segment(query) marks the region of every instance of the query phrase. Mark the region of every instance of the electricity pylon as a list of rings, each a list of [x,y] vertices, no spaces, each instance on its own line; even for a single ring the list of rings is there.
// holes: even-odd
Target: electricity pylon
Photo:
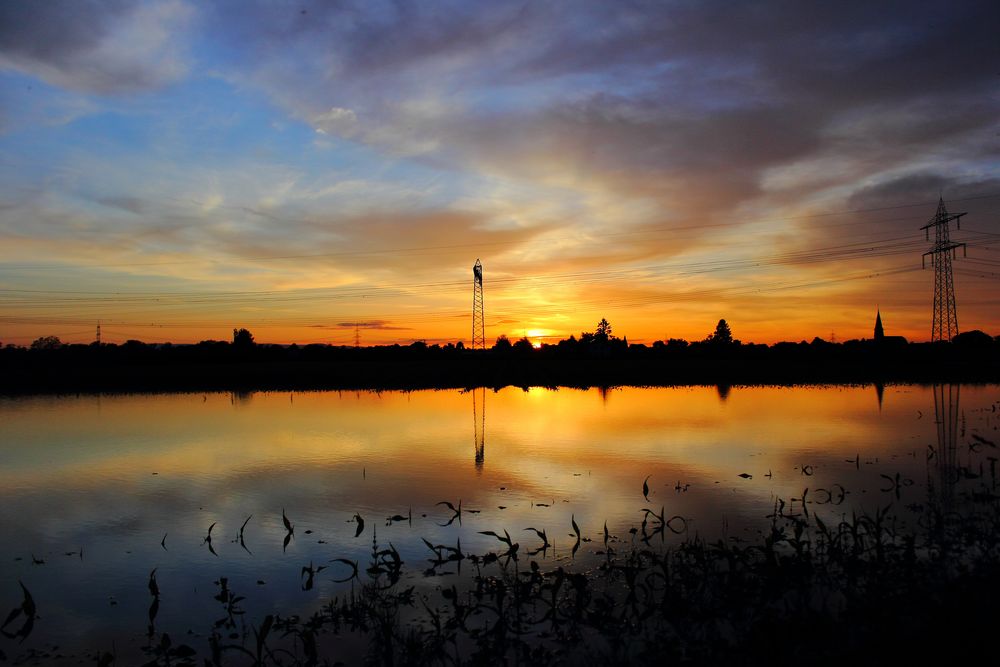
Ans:
[[[950,242],[949,231],[949,223],[954,220],[960,230],[960,218],[967,213],[949,214],[941,197],[934,219],[920,229],[925,230],[928,241],[930,228],[935,229],[935,241],[931,249],[923,254],[922,263],[929,254],[935,270],[935,286],[932,325],[932,341],[950,341],[953,336],[959,333],[953,279],[952,262],[956,249],[961,247],[965,253],[965,243]]]
[[[485,334],[484,313],[483,290],[483,275],[481,262],[478,258],[473,268],[474,278],[474,290],[472,324],[472,349],[485,349]]]

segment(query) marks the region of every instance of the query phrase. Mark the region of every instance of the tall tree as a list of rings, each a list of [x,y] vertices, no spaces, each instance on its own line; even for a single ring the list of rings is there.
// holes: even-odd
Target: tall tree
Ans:
[[[605,341],[611,337],[612,332],[612,328],[609,322],[603,317],[598,324],[595,333],[595,337]]]
[[[714,344],[727,345],[733,344],[733,337],[729,326],[725,319],[720,319],[715,329],[714,333],[709,336],[706,340]]]
[[[252,333],[248,330],[244,328],[236,329],[234,327],[233,334],[233,343],[234,347],[243,348],[253,347],[255,343]]]

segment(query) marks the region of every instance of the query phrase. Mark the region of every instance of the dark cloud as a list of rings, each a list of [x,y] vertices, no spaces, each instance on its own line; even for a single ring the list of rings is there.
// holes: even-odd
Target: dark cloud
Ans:
[[[924,171],[895,178],[857,190],[849,199],[849,205],[857,209],[868,210],[875,209],[869,216],[874,219],[888,217],[894,221],[880,226],[884,229],[897,229],[902,232],[918,233],[920,227],[932,218],[936,211],[935,197],[942,197],[950,213],[966,212],[961,222],[965,230],[974,229],[995,234],[1000,231],[1000,177],[965,178],[961,176],[934,171]],[[974,236],[965,240],[981,240]],[[889,210],[879,211],[882,207]]]
[[[949,142],[967,144],[980,155],[997,155],[982,138],[996,134],[999,42],[995,37],[1000,11],[993,2],[805,3],[777,0],[765,3],[488,3],[323,3],[302,5],[306,13],[270,3],[256,4],[229,23],[230,8],[219,11],[220,33],[234,51],[261,43],[267,47],[242,56],[257,64],[256,81],[305,120],[391,153],[402,153],[444,169],[482,169],[508,177],[605,190],[621,197],[642,198],[706,215],[723,215],[761,196],[766,171],[821,157],[862,161],[848,178],[868,179]],[[322,123],[331,113],[351,123]]]
[[[979,178],[968,180],[934,171],[926,171],[898,177],[875,185],[859,189],[849,198],[849,203],[853,208],[864,209],[909,204],[915,201],[928,201],[928,196],[939,195],[947,200],[961,200],[984,201],[989,198],[995,200],[988,205],[995,209],[1000,207],[1000,177]]]
[[[145,213],[149,210],[149,206],[147,202],[140,198],[132,196],[120,196],[116,197],[106,197],[98,198],[97,202],[112,209],[117,209],[137,215],[141,215]]]
[[[128,3],[121,0],[104,2],[93,0],[53,0],[39,3],[7,2],[0,4],[0,50],[5,54],[64,65],[70,63],[75,56],[96,47],[109,31],[109,25],[115,15],[125,11]]]
[[[179,79],[187,70],[183,31],[194,11],[180,0],[155,4],[116,1],[100,2],[85,0],[54,0],[50,2],[31,3],[11,2],[0,3],[0,68],[19,70],[58,86],[90,93],[117,94],[156,88]]]

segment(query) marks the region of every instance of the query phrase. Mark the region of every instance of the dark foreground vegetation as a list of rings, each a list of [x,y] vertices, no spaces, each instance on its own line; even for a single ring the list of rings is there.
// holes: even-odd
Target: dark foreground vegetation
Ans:
[[[765,344],[742,343],[718,332],[698,343],[679,340],[657,341],[651,345],[635,344],[599,331],[585,334],[535,349],[527,338],[512,343],[502,336],[490,350],[470,350],[458,345],[428,345],[424,343],[356,348],[325,345],[256,345],[248,331],[237,331],[233,342],[205,341],[194,345],[148,344],[133,340],[123,344],[60,345],[58,339],[42,338],[29,348],[7,347],[0,349],[0,392],[11,393],[101,391],[219,390],[252,389],[404,389],[485,386],[589,386],[701,384],[927,382],[1000,382],[1000,341],[980,331],[962,333],[951,342],[912,343],[896,338],[831,343],[817,338],[810,342]]]
[[[373,543],[368,563],[337,558],[321,567],[302,567],[302,588],[307,591],[320,576],[351,584],[350,592],[326,601],[308,615],[250,617],[242,610],[249,591],[233,590],[225,576],[214,583],[219,620],[195,633],[172,633],[156,626],[160,590],[155,569],[149,574],[149,627],[139,662],[120,657],[114,647],[95,647],[86,657],[96,664],[199,665],[320,665],[343,664],[411,665],[701,664],[800,665],[957,663],[994,650],[990,641],[1000,616],[994,595],[1000,582],[1000,499],[992,468],[971,487],[952,496],[961,505],[932,503],[914,505],[899,514],[892,505],[870,513],[837,515],[837,490],[813,490],[814,500],[777,501],[769,530],[750,542],[731,538],[710,543],[689,535],[683,518],[644,508],[641,528],[619,536],[576,537],[573,561],[542,566],[534,558],[547,548],[547,536],[484,532],[497,538],[496,550],[479,555],[462,552],[461,545],[427,545],[427,561],[404,562],[392,544]],[[37,609],[25,588],[25,602],[9,616],[2,630],[12,641],[31,634]],[[46,664],[62,654],[23,650],[10,640],[6,658],[17,664]],[[134,632],[146,621],[136,618]]]

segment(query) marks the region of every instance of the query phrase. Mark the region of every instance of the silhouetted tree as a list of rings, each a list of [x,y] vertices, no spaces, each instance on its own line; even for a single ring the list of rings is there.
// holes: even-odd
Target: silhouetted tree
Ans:
[[[721,345],[730,345],[734,343],[734,340],[729,326],[725,319],[720,319],[713,334],[709,335],[706,339],[706,342]]]
[[[244,328],[236,329],[234,327],[233,334],[233,343],[234,347],[243,348],[249,348],[255,345],[254,339],[252,333],[248,330]]]
[[[594,337],[601,340],[606,341],[611,337],[612,332],[612,328],[609,322],[603,317],[598,324],[595,332],[594,333]]]
[[[62,346],[61,340],[56,336],[44,336],[34,340],[30,345],[31,350],[43,350],[56,349]]]
[[[500,335],[496,340],[493,349],[499,351],[508,351],[512,348],[512,344],[506,335]]]
[[[993,343],[993,338],[981,330],[972,330],[957,334],[953,337],[952,342],[955,346],[974,348],[979,348],[990,347]]]
[[[521,355],[526,355],[530,354],[534,351],[534,347],[531,341],[527,337],[523,337],[513,344],[513,350],[517,352]]]

